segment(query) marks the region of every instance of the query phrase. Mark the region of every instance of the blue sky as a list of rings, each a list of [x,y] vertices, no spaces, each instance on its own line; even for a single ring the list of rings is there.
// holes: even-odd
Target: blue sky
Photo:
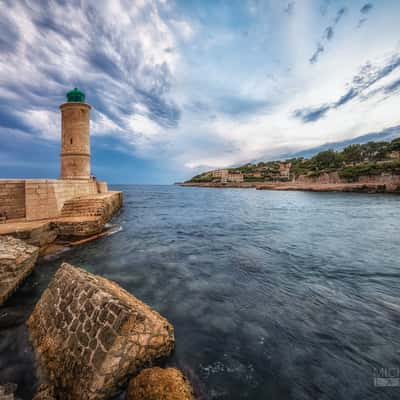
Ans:
[[[380,132],[400,125],[400,40],[398,24],[400,2],[396,0],[349,1],[331,0],[230,0],[224,1],[154,0],[80,0],[27,1],[1,0],[0,12],[0,177],[57,177],[59,173],[60,117],[58,107],[64,100],[66,91],[77,86],[86,92],[87,100],[93,107],[91,119],[93,173],[100,178],[116,183],[169,183],[187,178],[202,170],[240,164],[248,161],[274,159],[332,142],[346,141],[361,135]]]

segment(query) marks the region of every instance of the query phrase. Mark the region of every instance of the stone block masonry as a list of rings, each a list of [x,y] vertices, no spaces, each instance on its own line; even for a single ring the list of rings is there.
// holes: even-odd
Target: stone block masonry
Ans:
[[[37,259],[39,252],[39,248],[27,244],[21,240],[8,236],[0,236],[0,305],[2,305],[20,284],[29,274],[32,270]]]
[[[61,177],[64,179],[89,179],[91,174],[90,161],[90,111],[91,107],[89,104],[81,102],[66,102],[60,106],[62,118],[61,153]]]
[[[61,210],[66,201],[75,197],[98,194],[99,190],[107,191],[107,187],[105,183],[97,182],[93,180],[69,180],[47,179],[31,179],[27,180],[0,180],[0,223],[8,220],[23,219],[30,221],[49,219],[60,216]]]
[[[120,386],[126,383],[130,375],[135,375],[144,367],[153,363],[156,359],[168,356],[174,347],[174,334],[172,325],[159,314],[111,281],[64,263],[57,272],[52,281],[41,297],[28,321],[31,339],[36,353],[41,374],[53,388],[58,398],[68,400],[89,400],[110,398]]]
[[[65,202],[60,217],[44,220],[28,221],[17,221],[0,224],[0,235],[8,235],[25,241],[30,244],[40,247],[42,251],[45,251],[47,246],[58,238],[63,240],[75,237],[83,237],[95,235],[103,231],[105,225],[122,206],[123,200],[123,196],[122,192],[110,192],[74,198]]]
[[[0,180],[0,223],[4,222],[8,219],[12,219],[25,218],[25,180],[13,180]]]
[[[25,187],[26,220],[32,220],[47,219],[54,218],[60,215],[64,203],[68,200],[76,197],[98,193],[96,181],[88,180],[26,180]]]
[[[123,197],[121,192],[108,192],[106,193],[79,197],[69,200],[65,203],[61,212],[61,217],[53,220],[59,237],[68,237],[70,236],[81,237],[93,235],[99,233],[103,230],[105,223],[109,221],[116,212],[122,207]]]

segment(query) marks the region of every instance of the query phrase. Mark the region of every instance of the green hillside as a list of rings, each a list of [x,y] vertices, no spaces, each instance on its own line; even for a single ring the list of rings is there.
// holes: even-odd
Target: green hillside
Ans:
[[[400,175],[400,137],[390,142],[370,142],[363,144],[353,144],[346,147],[341,151],[327,150],[319,153],[308,159],[302,158],[294,158],[281,161],[274,161],[260,162],[256,164],[250,163],[234,168],[227,169],[229,174],[243,174],[243,178],[244,182],[263,182],[286,181],[297,179],[300,175],[311,176],[317,176],[327,172],[338,172],[340,177],[347,181],[352,182],[357,181],[358,177],[362,175],[379,175],[383,173],[388,173]],[[207,171],[192,178],[187,182],[196,183],[218,182],[222,180],[216,175],[216,171]]]

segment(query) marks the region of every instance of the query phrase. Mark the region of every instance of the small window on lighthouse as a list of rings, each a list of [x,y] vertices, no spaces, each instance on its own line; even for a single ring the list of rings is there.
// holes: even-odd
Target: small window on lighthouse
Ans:
[[[71,137],[70,142],[71,146],[73,143],[73,139]]]

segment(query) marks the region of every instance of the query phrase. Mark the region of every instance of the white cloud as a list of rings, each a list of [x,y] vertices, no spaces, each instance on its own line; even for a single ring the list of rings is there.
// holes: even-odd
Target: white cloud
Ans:
[[[91,134],[96,135],[109,135],[113,133],[119,133],[123,131],[123,128],[121,127],[105,115],[95,110],[91,114],[91,121],[90,126]]]
[[[0,94],[3,104],[36,134],[47,140],[59,140],[60,133],[58,104],[63,101],[62,95],[73,86],[82,86],[94,108],[92,115],[92,131],[94,135],[113,136],[135,155],[156,159],[185,168],[222,167],[264,157],[273,158],[284,152],[295,151],[380,130],[400,123],[398,115],[398,96],[387,97],[378,89],[400,78],[400,71],[395,71],[364,91],[363,96],[375,94],[368,99],[356,98],[340,107],[332,108],[319,120],[307,124],[294,116],[294,111],[333,103],[346,93],[353,78],[367,61],[380,68],[392,54],[399,53],[397,14],[388,7],[376,7],[362,29],[356,29],[359,16],[359,7],[352,8],[335,28],[335,32],[316,64],[310,65],[309,60],[317,45],[318,40],[337,13],[332,5],[324,16],[311,0],[298,3],[290,16],[284,12],[284,4],[274,1],[243,3],[248,12],[243,14],[231,4],[211,9],[215,15],[193,13],[189,15],[173,1],[139,0],[130,2],[115,0],[88,1],[78,8],[77,4],[50,2],[46,8],[40,3],[10,2],[0,10],[0,15],[12,20],[18,34],[14,49],[0,58]]]
[[[60,140],[60,132],[61,128],[60,119],[59,113],[54,111],[34,109],[29,109],[20,114],[21,119],[27,124],[34,127],[37,134],[42,138],[53,141],[56,140]]]

